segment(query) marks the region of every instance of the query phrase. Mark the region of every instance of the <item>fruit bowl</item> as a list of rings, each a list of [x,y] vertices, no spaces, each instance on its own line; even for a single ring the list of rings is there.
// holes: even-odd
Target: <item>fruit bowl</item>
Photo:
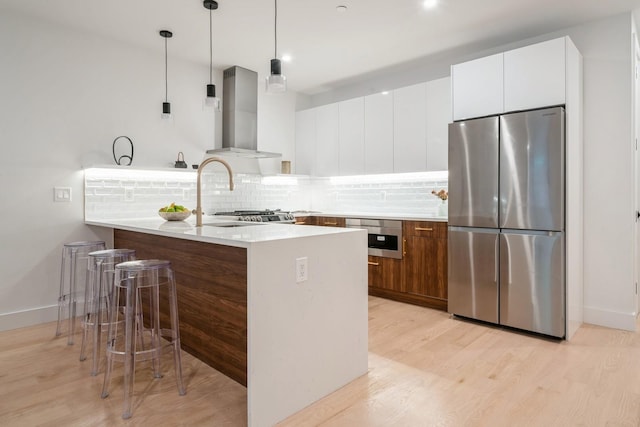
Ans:
[[[191,214],[191,212],[187,211],[184,211],[180,212],[158,212],[159,215],[164,219],[168,221],[181,221],[187,219]]]

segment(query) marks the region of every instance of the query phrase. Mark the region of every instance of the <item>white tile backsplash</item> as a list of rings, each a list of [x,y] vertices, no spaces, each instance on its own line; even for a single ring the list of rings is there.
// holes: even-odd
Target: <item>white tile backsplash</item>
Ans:
[[[423,214],[427,216],[437,216],[441,200],[431,194],[432,190],[447,189],[447,180],[441,174],[436,177],[429,173],[419,174],[402,174],[334,179],[287,175],[270,176],[266,177],[249,174],[234,174],[235,191],[228,191],[228,174],[221,172],[211,172],[202,174],[202,200],[205,213],[250,209],[309,210],[331,212],[360,212],[388,214]],[[106,167],[85,169],[85,219],[92,220],[155,216],[159,208],[174,202],[194,210],[196,206],[196,171],[150,170],[138,170]]]

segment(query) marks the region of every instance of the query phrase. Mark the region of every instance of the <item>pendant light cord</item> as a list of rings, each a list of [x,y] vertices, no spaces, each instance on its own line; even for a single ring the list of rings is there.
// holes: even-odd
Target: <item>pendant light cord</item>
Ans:
[[[167,55],[168,57],[167,50],[167,39],[165,36],[165,102],[168,102],[168,62]]]
[[[277,0],[274,0],[275,7],[274,20],[274,58],[277,59]]]
[[[212,51],[213,53],[212,44],[212,11],[213,10],[209,9],[210,19],[210,84],[213,84],[212,79]]]

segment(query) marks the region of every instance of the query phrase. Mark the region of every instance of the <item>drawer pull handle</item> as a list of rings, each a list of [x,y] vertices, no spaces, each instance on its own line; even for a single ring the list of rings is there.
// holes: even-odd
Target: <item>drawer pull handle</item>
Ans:
[[[324,222],[324,226],[325,225],[333,226],[338,225],[337,222]]]
[[[379,263],[375,262],[368,261],[368,265],[375,266],[379,266]]]
[[[303,225],[307,223],[304,221],[299,221],[301,222],[296,222],[293,224],[298,225]]]
[[[403,238],[403,256],[406,256],[407,252],[406,251],[406,238]]]
[[[427,228],[421,227],[415,227],[415,231],[433,231],[433,228],[431,227]]]

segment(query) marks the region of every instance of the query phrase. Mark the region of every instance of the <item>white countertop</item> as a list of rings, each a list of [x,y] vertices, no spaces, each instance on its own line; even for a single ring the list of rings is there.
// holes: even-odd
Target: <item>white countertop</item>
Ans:
[[[373,219],[396,220],[419,221],[424,221],[447,222],[449,218],[445,217],[430,216],[427,214],[392,213],[351,212],[331,212],[325,211],[321,212],[315,211],[310,211],[306,212],[300,211],[295,214],[297,216],[312,216],[329,217],[352,218]]]
[[[192,215],[186,221],[166,221],[159,217],[153,217],[137,219],[120,219],[88,220],[84,222],[88,225],[99,226],[163,236],[246,248],[255,243],[279,240],[300,238],[323,235],[354,232],[358,229],[312,226],[302,226],[290,224],[279,224],[269,223],[232,227],[224,227],[208,225],[207,224],[223,224],[238,223],[238,221],[222,220],[207,215],[203,219],[204,226],[200,227],[195,226],[196,216]]]

